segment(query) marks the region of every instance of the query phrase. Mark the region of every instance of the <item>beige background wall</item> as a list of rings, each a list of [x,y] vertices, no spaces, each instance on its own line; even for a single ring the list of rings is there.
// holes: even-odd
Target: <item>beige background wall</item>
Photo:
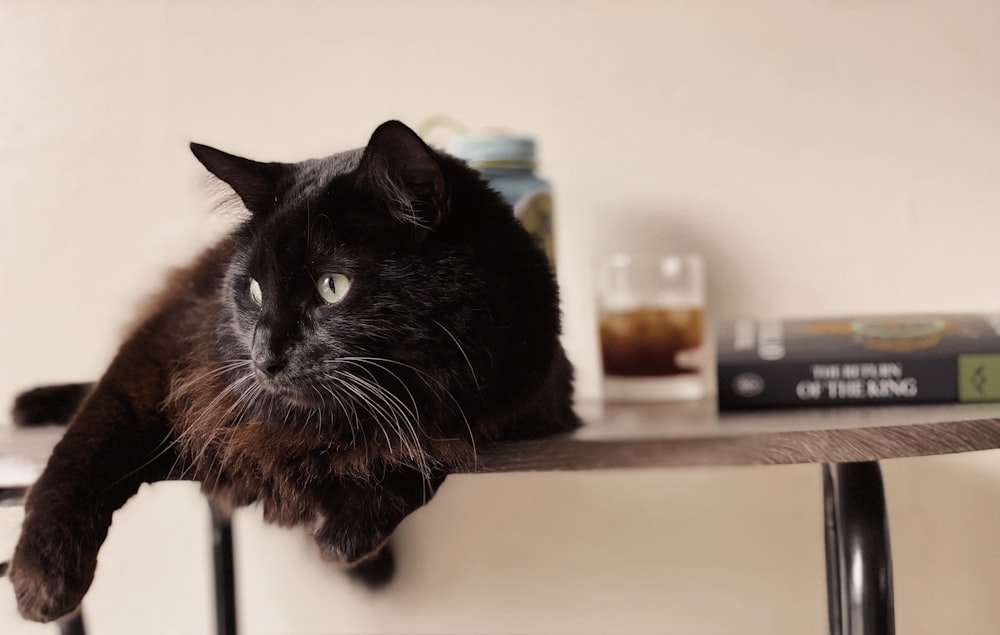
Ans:
[[[542,170],[557,186],[559,270],[564,292],[567,346],[580,371],[579,395],[589,399],[599,392],[588,269],[594,255],[623,244],[694,245],[710,258],[712,311],[721,316],[1000,309],[1000,9],[993,0],[612,2],[222,2],[109,0],[85,3],[3,0],[0,5],[0,402],[34,383],[95,378],[107,362],[135,303],[156,287],[165,266],[184,261],[217,230],[199,167],[185,148],[192,139],[264,160],[297,160],[363,144],[373,127],[390,117],[418,125],[432,115],[450,115],[473,127],[501,125],[539,137]],[[237,519],[242,632],[263,635],[325,633],[819,633],[825,628],[819,469],[802,467],[451,478],[435,501],[403,524],[401,574],[394,588],[375,598],[350,586],[317,560],[302,533],[263,527],[252,509]],[[999,632],[1000,455],[986,454],[891,462],[885,466],[895,553],[899,632]],[[94,633],[210,633],[207,516],[193,486],[172,484],[146,488],[117,516],[86,608]],[[53,632],[18,621],[7,582],[0,582],[0,631],[17,635]],[[1,510],[0,549],[8,551],[16,537],[17,512]]]

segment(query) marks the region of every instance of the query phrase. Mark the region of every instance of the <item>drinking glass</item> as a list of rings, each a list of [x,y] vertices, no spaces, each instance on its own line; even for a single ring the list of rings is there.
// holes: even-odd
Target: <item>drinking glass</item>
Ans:
[[[618,253],[601,258],[597,273],[597,301],[604,398],[610,401],[648,401],[697,399],[706,396],[705,306],[706,302],[704,264],[700,255],[692,253],[666,253],[660,254]]]

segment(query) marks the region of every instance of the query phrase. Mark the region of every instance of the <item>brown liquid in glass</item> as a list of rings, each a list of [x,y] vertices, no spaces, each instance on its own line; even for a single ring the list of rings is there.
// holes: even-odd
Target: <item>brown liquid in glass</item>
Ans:
[[[701,307],[684,308],[647,308],[603,314],[600,319],[600,340],[604,374],[615,376],[665,376],[695,373],[700,369],[678,364],[677,357],[678,352],[699,348],[703,343],[704,311]]]

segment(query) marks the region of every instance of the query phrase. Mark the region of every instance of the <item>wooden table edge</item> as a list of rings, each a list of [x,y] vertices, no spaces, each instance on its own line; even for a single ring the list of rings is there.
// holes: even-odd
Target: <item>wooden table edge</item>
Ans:
[[[976,419],[875,427],[780,431],[718,436],[662,438],[606,439],[579,438],[573,434],[493,444],[479,453],[477,464],[461,472],[470,473],[486,473],[532,471],[564,471],[699,466],[775,465],[813,463],[844,463],[968,452],[1000,448],[1000,419]]]

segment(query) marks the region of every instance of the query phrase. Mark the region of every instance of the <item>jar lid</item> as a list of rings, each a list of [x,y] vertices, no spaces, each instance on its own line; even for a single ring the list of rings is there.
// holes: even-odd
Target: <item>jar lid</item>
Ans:
[[[476,133],[456,136],[451,139],[447,149],[449,153],[474,165],[480,164],[515,163],[529,165],[533,164],[535,157],[535,141],[529,137],[513,135],[508,133]]]

